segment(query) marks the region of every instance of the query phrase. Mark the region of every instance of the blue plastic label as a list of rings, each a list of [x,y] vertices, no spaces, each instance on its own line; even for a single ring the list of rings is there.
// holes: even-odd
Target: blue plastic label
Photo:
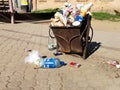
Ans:
[[[44,68],[55,68],[55,59],[53,58],[45,58],[44,61]]]

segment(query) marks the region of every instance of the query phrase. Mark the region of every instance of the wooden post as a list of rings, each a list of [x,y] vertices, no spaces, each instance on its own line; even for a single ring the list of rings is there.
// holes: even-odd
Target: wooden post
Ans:
[[[12,0],[9,0],[9,6],[11,18],[11,24],[14,24],[14,16],[13,5]]]

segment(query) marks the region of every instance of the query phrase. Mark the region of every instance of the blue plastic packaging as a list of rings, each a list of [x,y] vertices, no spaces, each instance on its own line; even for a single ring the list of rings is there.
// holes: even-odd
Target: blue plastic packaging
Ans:
[[[79,15],[75,16],[75,21],[80,21],[80,23],[83,19],[83,17]]]
[[[56,55],[54,56],[62,55],[62,52],[56,52],[52,54]]]
[[[42,68],[58,68],[64,65],[65,64],[62,60],[61,62],[58,58],[41,58],[40,60],[39,67]]]

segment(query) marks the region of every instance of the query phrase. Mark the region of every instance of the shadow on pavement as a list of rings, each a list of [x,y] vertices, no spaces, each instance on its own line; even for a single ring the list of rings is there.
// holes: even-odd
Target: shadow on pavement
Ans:
[[[36,21],[45,20],[48,20],[52,18],[53,16],[54,18],[54,12],[50,12],[52,13],[15,13],[14,16],[15,21],[16,25],[18,23],[23,23],[21,21],[30,22],[34,21],[32,22],[36,24],[35,20]],[[11,19],[10,21],[10,13],[0,13],[1,19],[0,17],[0,21],[1,21],[5,23],[10,23]]]
[[[97,50],[100,48],[101,44],[101,42],[92,42],[88,44],[88,45],[87,58],[91,55]]]

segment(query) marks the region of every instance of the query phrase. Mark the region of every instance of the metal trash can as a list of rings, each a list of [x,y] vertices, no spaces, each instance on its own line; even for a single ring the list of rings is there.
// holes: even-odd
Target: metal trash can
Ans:
[[[54,26],[50,26],[50,29],[53,33],[56,39],[57,43],[57,51],[60,51],[66,53],[80,53],[81,56],[81,53],[84,59],[86,58],[88,44],[89,32],[91,25],[91,17],[88,13],[88,16],[87,14],[85,18],[84,16],[84,20],[82,21],[80,26],[72,26],[66,27],[62,26],[64,27]]]

